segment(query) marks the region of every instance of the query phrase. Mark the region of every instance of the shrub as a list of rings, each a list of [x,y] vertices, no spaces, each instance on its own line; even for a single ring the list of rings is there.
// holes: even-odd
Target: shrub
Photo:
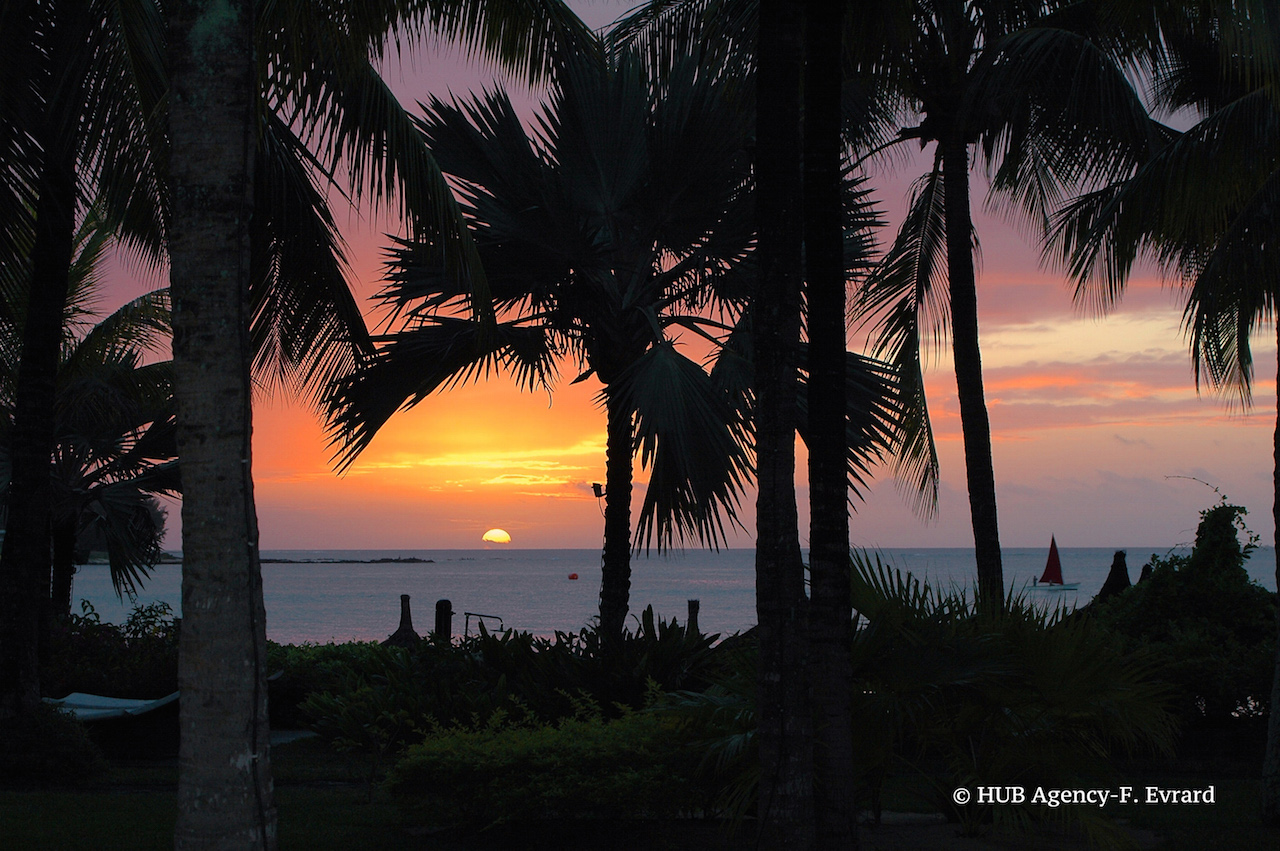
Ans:
[[[493,716],[550,725],[579,715],[586,704],[607,718],[645,706],[649,691],[703,686],[713,665],[710,647],[715,638],[655,618],[650,607],[639,620],[639,629],[605,645],[593,628],[548,639],[511,631],[495,634],[484,631],[459,643],[431,640],[406,648],[370,644],[271,648],[270,665],[282,664],[283,673],[272,685],[273,723],[290,705],[279,696],[310,692],[295,705],[311,726],[339,749],[364,756],[371,783],[389,759],[423,737],[427,729],[474,728]]]
[[[382,650],[376,642],[358,642],[318,644],[284,645],[268,642],[267,667],[271,678],[269,684],[269,707],[271,726],[278,729],[304,728],[314,719],[302,706],[310,694],[341,692],[355,675],[366,669]]]
[[[166,602],[136,606],[122,625],[104,623],[88,601],[81,601],[81,614],[73,614],[51,629],[49,652],[41,673],[43,691],[47,696],[60,697],[75,691],[114,697],[153,699],[165,696],[177,690],[178,645],[180,624]]]
[[[298,693],[304,690],[334,697],[367,688],[400,693],[387,699],[420,713],[419,724],[429,719],[445,725],[486,718],[495,711],[518,712],[547,723],[575,715],[577,702],[586,699],[608,716],[643,706],[650,681],[663,691],[704,687],[713,668],[711,645],[718,636],[707,636],[675,623],[656,619],[650,607],[641,615],[640,628],[605,646],[594,629],[557,634],[552,640],[510,630],[497,634],[483,631],[458,643],[427,640],[407,649],[369,645],[335,645],[271,649],[268,659],[274,671],[278,663],[284,672],[272,688]],[[319,705],[311,700],[312,718]]]
[[[1243,525],[1244,508],[1223,502],[1203,512],[1190,555],[1152,556],[1148,578],[1111,599],[1089,606],[1092,615],[1120,635],[1127,645],[1147,650],[1162,662],[1161,674],[1175,689],[1175,707],[1181,719],[1192,727],[1229,724],[1243,717],[1266,714],[1274,668],[1276,629],[1276,595],[1251,581],[1242,565],[1254,549],[1255,538]],[[1239,531],[1246,533],[1246,543],[1240,544]]]
[[[387,785],[413,809],[426,808],[432,816],[479,826],[510,820],[579,817],[622,819],[668,817],[689,806],[691,761],[682,747],[678,721],[659,713],[627,711],[610,720],[595,710],[551,724],[514,721],[500,712],[478,727],[457,726],[434,729],[422,743],[411,746],[391,772]]]
[[[942,594],[916,579],[858,555],[854,558],[853,593],[860,624],[854,639],[855,699],[853,726],[862,760],[856,770],[873,796],[887,774],[899,770],[918,795],[974,832],[993,818],[1013,827],[1043,818],[1071,819],[1087,830],[1095,843],[1118,842],[1117,830],[1098,815],[1096,808],[1064,807],[1056,811],[1030,806],[955,806],[950,794],[954,788],[994,785],[1074,787],[1108,778],[1113,753],[1123,750],[1169,750],[1175,723],[1166,708],[1167,690],[1153,675],[1153,663],[1142,655],[1118,652],[1110,634],[1088,617],[1074,617],[1011,595],[1001,612],[978,611],[962,594]]]
[[[0,783],[18,786],[80,786],[92,784],[106,771],[106,760],[90,740],[84,726],[69,715],[48,704],[41,704],[33,716],[17,718],[0,733]]]

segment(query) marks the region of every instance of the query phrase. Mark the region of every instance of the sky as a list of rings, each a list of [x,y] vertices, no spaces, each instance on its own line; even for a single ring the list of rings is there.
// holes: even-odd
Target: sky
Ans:
[[[1260,377],[1250,409],[1195,386],[1181,321],[1180,292],[1149,269],[1135,276],[1122,303],[1104,316],[1076,305],[1063,274],[1043,266],[1034,239],[981,205],[982,193],[975,182],[975,220],[981,247],[978,296],[986,396],[991,420],[1002,545],[1009,547],[1046,547],[1052,534],[1061,546],[1166,548],[1192,540],[1199,511],[1218,499],[1211,486],[1250,511],[1248,525],[1271,544],[1272,442],[1276,404],[1270,365],[1276,362],[1275,336],[1267,328],[1254,344]],[[604,522],[590,483],[604,479],[605,422],[594,381],[570,386],[571,370],[553,392],[521,392],[505,377],[443,393],[393,418],[345,475],[335,475],[323,426],[314,414],[288,398],[260,398],[255,401],[253,467],[262,549],[432,549],[480,547],[483,532],[497,526],[510,532],[513,547],[598,547]],[[972,546],[962,447],[951,357],[945,350],[931,356],[925,382],[941,461],[940,498],[934,518],[918,518],[885,469],[856,502],[850,536],[854,545],[892,548]],[[448,51],[420,50],[385,68],[384,77],[404,103],[411,105],[431,94],[460,96],[493,85],[496,73]],[[355,291],[366,300],[378,292],[384,232],[399,232],[399,223],[368,209],[338,215],[351,250]],[[929,160],[917,157],[872,173],[870,183],[891,222],[901,216],[910,182],[927,168]],[[156,277],[123,264],[113,272],[112,300],[119,302],[157,284]],[[592,27],[604,27],[634,2],[570,2]],[[753,546],[754,492],[748,492],[729,546]],[[798,488],[803,542],[808,515],[801,446]],[[169,549],[181,548],[177,508],[170,511]],[[369,300],[369,321],[380,318]],[[648,475],[637,467],[638,487]]]

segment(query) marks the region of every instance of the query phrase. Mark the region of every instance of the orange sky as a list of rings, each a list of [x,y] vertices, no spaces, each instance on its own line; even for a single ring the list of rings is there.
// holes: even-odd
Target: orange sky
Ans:
[[[982,213],[977,223],[982,249],[979,306],[988,404],[992,422],[1002,541],[1006,546],[1044,546],[1052,533],[1063,546],[1165,547],[1192,539],[1198,511],[1212,502],[1212,491],[1182,476],[1207,480],[1250,510],[1249,525],[1271,543],[1271,441],[1274,424],[1274,335],[1263,334],[1255,352],[1261,379],[1251,412],[1231,411],[1219,398],[1195,394],[1175,293],[1150,277],[1135,282],[1122,308],[1103,320],[1076,309],[1060,276],[1041,270],[1035,248],[1009,225]],[[554,395],[521,393],[502,378],[438,396],[394,417],[344,477],[333,474],[322,429],[311,413],[283,399],[267,400],[255,409],[254,469],[262,548],[474,548],[490,527],[506,528],[517,547],[594,547],[600,545],[602,519],[589,485],[604,478],[604,417],[594,403],[596,383],[557,387]],[[945,351],[925,376],[942,460],[942,489],[937,518],[926,524],[913,516],[886,472],[874,485],[852,522],[854,544],[892,547],[971,545],[954,379]],[[465,67],[453,56],[434,55],[388,72],[388,81],[406,102],[425,98],[427,92],[460,94],[490,82],[492,73]],[[383,219],[351,217],[346,228],[362,297],[376,293],[382,231],[395,228]],[[900,210],[916,164],[872,180],[891,215]],[[632,2],[578,4],[593,25],[603,25]],[[115,293],[121,300],[147,284],[116,275]],[[169,546],[179,548],[177,512],[172,511]],[[730,544],[751,547],[755,535],[744,530]],[[746,495],[743,517],[750,529],[754,494]]]

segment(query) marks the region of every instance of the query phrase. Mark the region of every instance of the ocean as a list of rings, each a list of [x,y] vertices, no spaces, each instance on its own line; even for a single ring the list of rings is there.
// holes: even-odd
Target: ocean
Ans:
[[[596,615],[600,577],[599,550],[488,549],[484,550],[264,550],[263,578],[268,638],[279,643],[318,643],[384,639],[399,626],[399,595],[410,594],[415,631],[423,635],[433,627],[436,600],[449,598],[454,612],[453,633],[475,632],[480,614],[488,629],[509,628],[546,636],[583,627]],[[715,552],[699,550],[632,558],[631,614],[636,615],[651,603],[659,616],[685,621],[688,599],[700,600],[699,625],[707,633],[731,634],[755,625],[754,549],[732,549]],[[882,559],[944,588],[972,588],[974,572],[972,550],[963,548],[881,550]],[[1071,606],[1087,604],[1104,583],[1113,557],[1113,548],[1059,548],[1065,581],[1079,583],[1079,591],[1030,591],[1035,598]],[[73,609],[86,599],[106,622],[121,622],[134,604],[114,596],[106,564],[80,565],[73,589]],[[1002,552],[1006,582],[1013,589],[1025,588],[1042,572],[1047,554],[1046,548],[1007,548]],[[180,612],[180,565],[158,564],[135,602],[165,602]],[[1245,565],[1251,577],[1269,590],[1276,590],[1274,549],[1264,546]],[[1127,549],[1130,576],[1133,581],[1154,550],[1140,547]]]

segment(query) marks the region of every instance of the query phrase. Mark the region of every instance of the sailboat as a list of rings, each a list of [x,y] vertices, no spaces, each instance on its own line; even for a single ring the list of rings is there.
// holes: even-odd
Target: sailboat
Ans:
[[[1051,591],[1063,591],[1078,590],[1080,583],[1065,583],[1063,578],[1059,554],[1055,538],[1051,534],[1051,542],[1047,561],[1043,576],[1032,586],[1037,589]]]

